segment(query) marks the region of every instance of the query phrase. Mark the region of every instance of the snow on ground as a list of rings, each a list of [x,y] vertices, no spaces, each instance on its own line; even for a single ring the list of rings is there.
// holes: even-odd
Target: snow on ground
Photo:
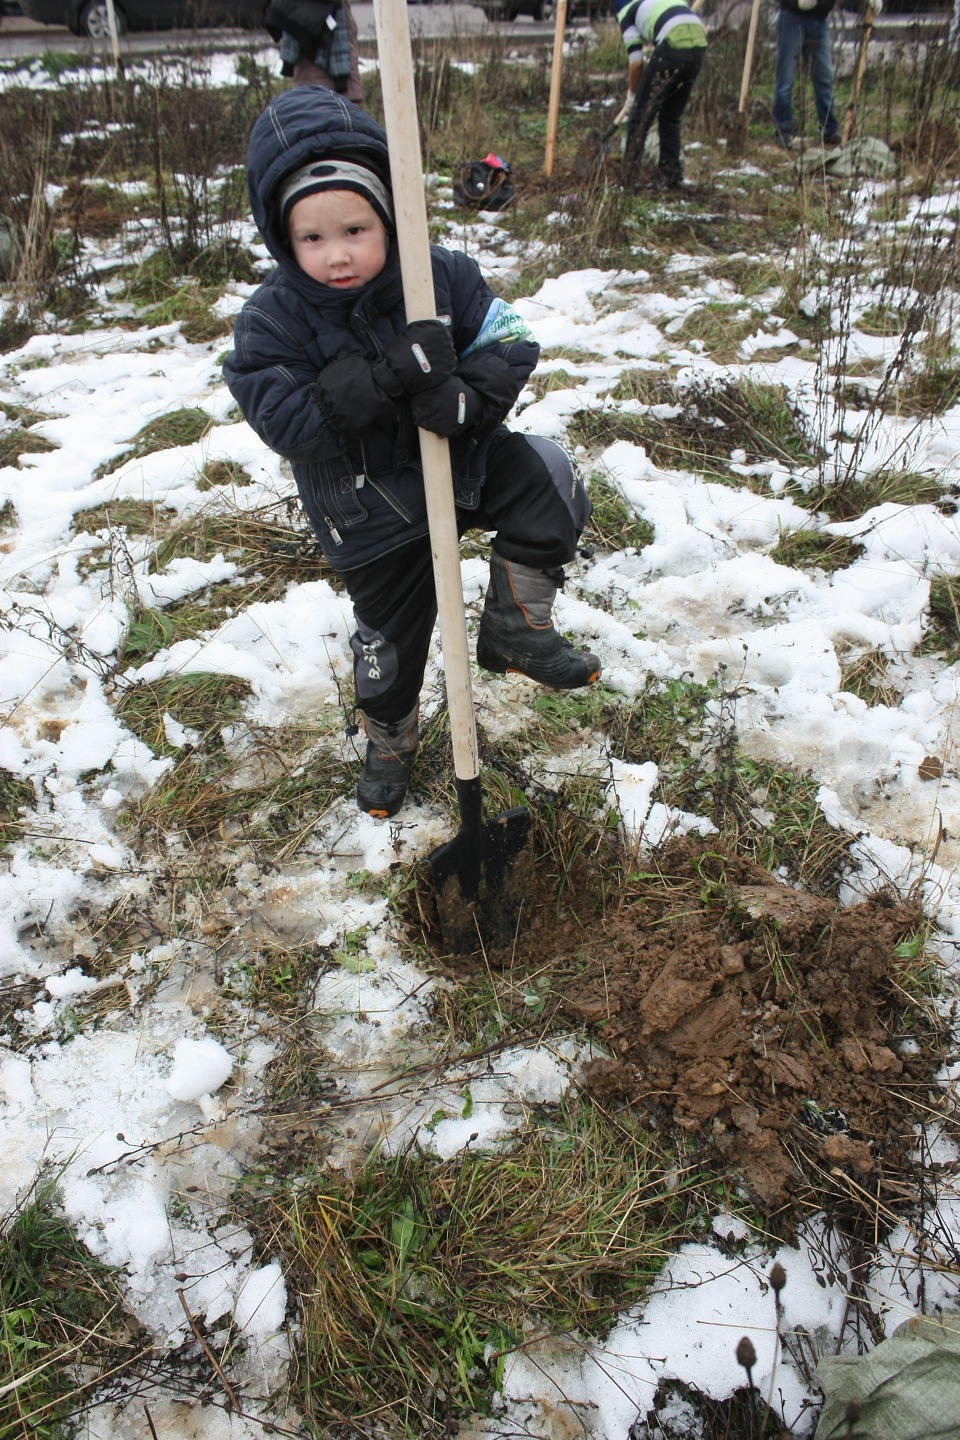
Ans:
[[[237,1378],[265,1394],[288,1355],[286,1286],[278,1263],[254,1264],[252,1236],[225,1219],[231,1183],[257,1155],[265,1068],[275,1051],[269,1034],[210,1032],[217,988],[203,934],[147,946],[94,981],[82,969],[83,950],[53,965],[36,933],[69,935],[74,911],[149,890],[151,874],[115,822],[126,801],[151,791],[169,767],[118,721],[103,688],[129,624],[122,581],[84,563],[118,537],[72,532],[78,510],[126,498],[152,501],[187,517],[211,502],[195,481],[208,459],[237,459],[253,476],[229,501],[250,509],[292,493],[278,462],[232,414],[214,346],[186,343],[176,325],[134,331],[106,326],[77,335],[44,334],[0,358],[0,405],[28,405],[46,417],[35,429],[58,447],[0,470],[0,497],[17,515],[0,548],[0,767],[37,789],[29,834],[5,856],[0,881],[0,979],[43,981],[44,996],[17,1017],[32,1042],[22,1053],[0,1047],[0,1214],[16,1204],[43,1165],[57,1170],[67,1215],[95,1254],[125,1270],[129,1304],[161,1345],[175,1348],[190,1335],[182,1298],[209,1324],[231,1312],[247,1347]],[[791,471],[773,464],[771,497],[655,468],[642,448],[620,441],[591,461],[654,528],[653,543],[578,560],[558,607],[559,620],[602,656],[606,684],[627,701],[662,679],[734,677],[738,731],[746,750],[815,774],[829,821],[859,837],[860,880],[851,879],[850,901],[891,875],[903,889],[922,881],[946,962],[956,968],[960,897],[955,871],[960,824],[958,669],[919,656],[932,578],[960,571],[960,519],[946,509],[887,504],[826,531],[863,542],[858,559],[832,575],[795,570],[770,558],[780,534],[825,523],[780,493]],[[524,1346],[505,1367],[501,1419],[484,1422],[477,1434],[538,1433],[551,1404],[574,1401],[591,1434],[622,1440],[664,1376],[687,1380],[720,1399],[739,1381],[728,1352],[742,1333],[754,1339],[761,1392],[773,1383],[792,1424],[811,1402],[799,1372],[776,1349],[769,1267],[776,1258],[786,1267],[785,1324],[835,1340],[844,1314],[842,1276],[821,1284],[824,1237],[810,1232],[777,1252],[731,1217],[717,1214],[714,1241],[686,1245],[670,1260],[647,1304],[623,1316],[608,1336]],[[358,814],[344,798],[286,867],[264,875],[250,862],[238,873],[236,901],[324,947],[365,926],[365,965],[321,974],[314,994],[331,1068],[347,1098],[371,1097],[402,1056],[414,1055],[437,983],[401,958],[386,906],[355,893],[350,872],[382,873],[423,856],[449,835],[450,815],[408,805],[390,826]],[[553,278],[519,306],[541,343],[592,357],[563,363],[576,383],[539,399],[528,389],[512,422],[519,430],[563,437],[577,410],[604,407],[622,369],[680,362],[686,383],[719,368],[673,341],[670,322],[718,293],[696,256],[675,256],[682,302],[652,281],[639,256],[636,271],[586,270]],[[321,580],[233,614],[213,632],[163,651],[137,672],[144,679],[200,671],[243,676],[252,688],[246,719],[270,728],[308,716],[342,746],[342,692],[349,691],[351,614],[342,597]],[[506,1052],[492,1074],[451,1066],[443,1091],[382,1091],[353,1144],[382,1135],[388,1148],[417,1141],[439,1156],[506,1140],[523,1107],[559,1099],[585,1053],[561,1035],[547,1049]],[[575,762],[602,770],[628,830],[655,838],[670,821],[707,833],[705,817],[667,815],[653,765],[615,767],[588,746]],[[144,605],[161,608],[233,573],[228,556],[148,573],[149,546],[129,540],[126,582]],[[770,295],[769,321],[743,350],[744,373],[785,383],[801,408],[817,406],[816,355],[808,348],[763,364],[764,348],[790,345]],[[95,473],[152,418],[185,405],[203,407],[218,424],[201,442],[134,459],[99,479]],[[908,1230],[890,1236],[875,1282],[889,1328],[922,1305]],[[911,465],[960,485],[960,407],[909,429]],[[901,703],[869,706],[841,688],[841,656],[854,648],[876,649],[897,666]],[[150,1413],[162,1436],[239,1440],[261,1433],[258,1422],[208,1408],[187,1417],[159,1398]],[[477,687],[485,723],[508,727],[529,686],[485,679]],[[452,222],[453,243],[467,243],[492,273],[510,267],[488,216],[471,226]],[[860,459],[872,471],[904,451],[902,426],[882,419]],[[103,1405],[86,1420],[90,1438],[142,1435],[142,1419]],[[92,1029],[74,1033],[74,1003],[96,988],[125,998]],[[484,560],[462,566],[472,621],[487,578]],[[960,1199],[940,1200],[942,1222],[960,1234]],[[936,1303],[956,1308],[956,1276],[941,1276]],[[475,1103],[468,1123],[454,1103],[468,1081]],[[921,778],[926,756],[943,762],[939,779]],[[873,337],[857,336],[851,353],[875,353]],[[223,309],[236,309],[250,287],[236,286]],[[433,656],[425,694],[434,694],[439,671]],[[543,770],[572,763],[569,754],[542,761]]]

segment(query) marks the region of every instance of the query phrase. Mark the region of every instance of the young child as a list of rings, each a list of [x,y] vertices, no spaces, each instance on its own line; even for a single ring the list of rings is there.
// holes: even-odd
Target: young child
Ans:
[[[352,639],[356,697],[367,737],[366,758],[356,791],[359,807],[377,817],[392,817],[403,802],[418,741],[419,697],[437,611],[417,427],[449,438],[459,528],[494,531],[488,587],[477,643],[477,662],[491,672],[517,671],[553,688],[574,688],[598,680],[598,657],[575,649],[552,625],[552,605],[591,509],[581,477],[566,451],[547,439],[513,433],[502,424],[535,365],[539,351],[521,318],[487,287],[475,262],[460,252],[431,248],[438,320],[407,322],[403,303],[385,132],[367,113],[326,88],[300,85],[279,95],[255,123],[249,144],[247,173],[253,216],[277,266],[241,309],[223,375],[249,423],[267,445],[290,461],[304,508],[331,565],[340,573],[354,606],[356,629]]]

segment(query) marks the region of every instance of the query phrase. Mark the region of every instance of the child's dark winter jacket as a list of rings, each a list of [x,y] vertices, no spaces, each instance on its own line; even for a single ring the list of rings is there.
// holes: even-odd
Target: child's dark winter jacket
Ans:
[[[363,288],[343,293],[318,283],[299,268],[282,232],[276,201],[281,181],[294,170],[326,154],[346,155],[387,174],[386,137],[381,127],[363,110],[319,86],[300,86],[281,93],[254,125],[248,153],[248,182],[254,218],[277,267],[245,304],[235,324],[234,347],[224,366],[225,380],[251,426],[271,449],[290,460],[303,503],[329,561],[342,572],[364,565],[428,532],[417,428],[406,404],[391,429],[366,428],[362,440],[347,441],[328,421],[314,393],[318,373],[339,356],[360,352],[373,361],[406,324],[396,243],[391,237],[385,269]],[[460,253],[433,246],[432,258],[438,316],[449,320],[461,378],[481,395],[483,412],[471,434],[450,442],[457,506],[476,507],[484,478],[487,437],[501,425],[537,361],[539,350],[520,318],[491,292],[474,261]]]

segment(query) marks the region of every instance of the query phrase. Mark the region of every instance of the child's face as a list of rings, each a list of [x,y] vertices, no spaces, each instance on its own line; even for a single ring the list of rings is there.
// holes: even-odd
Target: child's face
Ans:
[[[305,196],[291,207],[288,225],[291,246],[299,267],[320,283],[341,290],[359,288],[380,273],[385,263],[387,251],[387,232],[376,210],[363,196],[348,190],[328,190]]]

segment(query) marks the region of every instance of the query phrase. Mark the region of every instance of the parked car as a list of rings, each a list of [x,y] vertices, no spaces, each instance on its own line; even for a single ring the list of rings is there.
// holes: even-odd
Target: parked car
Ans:
[[[262,27],[265,0],[114,0],[117,32],[212,27],[255,29]],[[39,23],[65,26],[78,35],[84,34],[97,38],[108,38],[110,33],[106,0],[20,0],[23,13]]]
[[[922,17],[926,15],[933,15],[952,10],[954,0],[884,0],[880,17],[908,15]],[[842,0],[840,8],[845,12],[861,12],[864,7],[862,0]]]
[[[537,22],[553,18],[555,6],[552,0],[475,0],[490,20],[515,20],[523,13]]]
[[[550,21],[554,19],[556,7],[555,0],[474,0],[492,20],[516,20],[522,13],[536,21]],[[567,18],[586,17],[591,18],[613,12],[611,0],[567,0]]]

